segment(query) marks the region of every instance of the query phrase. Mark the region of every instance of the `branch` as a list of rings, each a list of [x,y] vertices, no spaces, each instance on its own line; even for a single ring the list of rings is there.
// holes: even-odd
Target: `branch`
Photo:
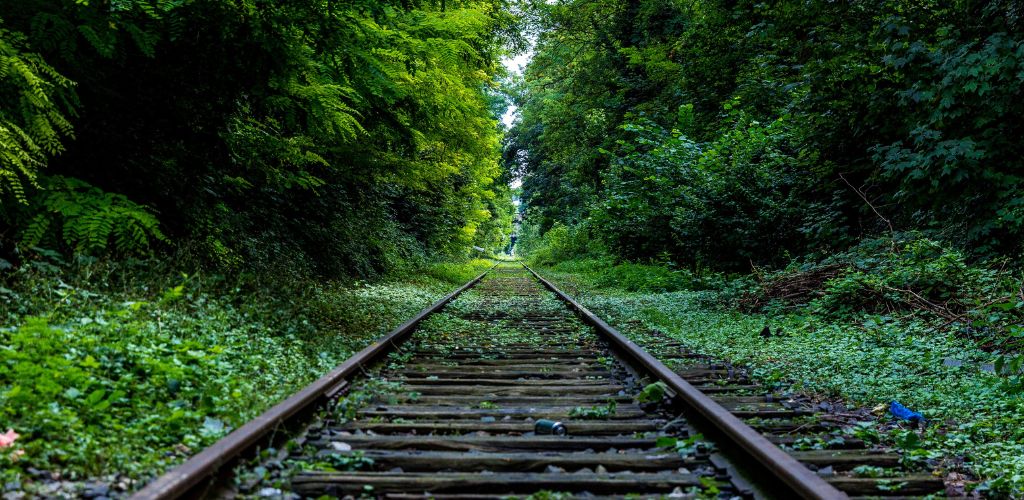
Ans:
[[[895,233],[893,226],[890,220],[883,216],[877,209],[868,199],[863,191],[854,186],[846,179],[842,173],[838,173],[839,177],[864,201],[879,218],[887,224],[891,235]]]

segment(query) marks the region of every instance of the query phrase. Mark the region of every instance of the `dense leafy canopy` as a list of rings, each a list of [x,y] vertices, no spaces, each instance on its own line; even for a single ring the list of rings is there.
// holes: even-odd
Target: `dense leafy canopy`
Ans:
[[[0,184],[4,220],[14,230],[3,233],[6,250],[64,246],[80,251],[145,252],[166,233],[180,249],[222,269],[253,268],[305,269],[328,274],[372,274],[426,254],[463,254],[471,244],[497,247],[509,232],[512,208],[498,163],[500,99],[495,91],[501,55],[523,43],[503,0],[327,1],[121,0],[117,1],[5,0],[0,3]],[[79,231],[81,221],[94,225],[98,232]],[[129,235],[113,231],[129,220]]]
[[[543,234],[557,222],[580,226],[606,243],[615,255],[632,259],[654,259],[731,269],[783,262],[786,255],[846,248],[864,234],[920,229],[980,256],[1020,253],[1024,239],[1024,209],[1020,141],[1024,98],[1024,34],[1019,7],[1012,2],[672,2],[648,0],[566,0],[533,3],[531,13],[540,30],[535,56],[515,94],[523,116],[506,142],[505,159],[522,172],[530,222]]]

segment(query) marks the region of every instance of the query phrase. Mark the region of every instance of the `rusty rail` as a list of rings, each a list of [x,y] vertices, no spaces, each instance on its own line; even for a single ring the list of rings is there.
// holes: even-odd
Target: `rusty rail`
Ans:
[[[709,421],[730,440],[744,450],[763,467],[781,480],[803,498],[812,499],[844,499],[848,496],[834,487],[699,390],[684,380],[665,365],[555,286],[529,267],[523,264],[541,283],[577,312],[583,321],[591,325],[622,352],[666,384],[687,404]]]
[[[349,376],[371,361],[392,350],[412,333],[418,324],[428,316],[440,310],[462,293],[477,284],[490,271],[486,271],[450,294],[442,298],[335,368],[330,372],[216,442],[177,467],[161,476],[133,495],[132,498],[142,500],[179,498],[187,495],[246,451],[261,442],[276,429],[298,413],[311,407],[338,390]]]

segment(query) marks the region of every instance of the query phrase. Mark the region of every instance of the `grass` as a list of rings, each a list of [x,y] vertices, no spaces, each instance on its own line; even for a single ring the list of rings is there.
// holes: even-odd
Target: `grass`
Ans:
[[[423,272],[424,275],[439,280],[451,283],[464,283],[474,278],[484,271],[493,266],[495,262],[489,259],[474,259],[465,263],[460,263],[444,262],[436,263],[426,268]]]
[[[796,391],[837,399],[865,407],[875,407],[896,400],[924,414],[932,422],[919,435],[897,430],[891,438],[902,445],[907,459],[934,462],[946,457],[949,461],[941,464],[953,470],[961,466],[984,480],[977,487],[995,496],[1019,496],[1024,494],[1024,405],[1019,378],[999,376],[979,369],[982,364],[993,362],[997,356],[983,348],[982,342],[961,335],[931,318],[918,316],[890,317],[871,313],[853,314],[842,320],[800,308],[769,315],[741,313],[730,307],[732,295],[714,290],[657,291],[629,291],[615,285],[610,277],[629,270],[587,270],[587,264],[565,264],[541,271],[591,309],[642,345],[657,341],[647,333],[653,328],[681,341],[694,351],[749,366],[755,379]],[[765,340],[758,334],[765,325],[782,335]],[[946,366],[946,358],[963,362],[960,366]],[[626,288],[636,289],[637,275]]]
[[[593,258],[591,259],[563,261],[547,268],[559,273],[575,275],[579,279],[586,280],[589,286],[605,288],[610,287],[625,291],[666,292],[690,289],[695,283],[693,276],[685,270],[670,269],[666,266],[632,263],[622,263],[616,264],[609,258]]]
[[[491,265],[488,261],[436,265],[416,274],[375,283],[305,283],[277,285],[228,281],[220,277],[185,277],[155,262],[120,263],[66,262],[54,257],[49,261],[30,263],[6,274],[0,292],[0,434],[10,428],[20,435],[12,445],[0,450],[0,483],[18,484],[29,493],[76,496],[87,481],[100,481],[133,489],[211,443],[341,362],[360,348]],[[40,490],[48,486],[38,476],[62,479],[61,491]]]

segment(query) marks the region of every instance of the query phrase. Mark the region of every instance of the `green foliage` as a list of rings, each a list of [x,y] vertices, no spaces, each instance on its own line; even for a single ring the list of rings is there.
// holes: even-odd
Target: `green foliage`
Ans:
[[[581,275],[586,282],[587,287],[608,288],[629,291],[661,292],[674,291],[704,287],[704,278],[699,279],[686,269],[677,269],[664,264],[642,264],[627,262],[616,263],[609,257],[564,260],[547,268],[560,272]],[[543,265],[533,258],[531,253],[531,263]]]
[[[1018,256],[1024,248],[1020,166],[1021,89],[1024,30],[1016,11],[1005,2],[970,4],[888,2],[864,3],[705,3],[686,5],[646,0],[582,0],[551,3],[530,1],[530,12],[540,31],[534,59],[511,92],[522,116],[506,140],[505,163],[522,174],[527,217],[542,235],[556,224],[587,225],[615,257],[641,261],[655,259],[693,267],[734,271],[785,263],[793,255],[839,251],[860,239],[903,230],[927,231],[930,237],[963,249],[969,257]]]
[[[666,396],[667,387],[664,383],[659,381],[648,385],[637,395],[636,400],[641,403],[660,403]]]
[[[628,291],[637,291],[660,292],[675,291],[692,288],[697,285],[691,274],[685,270],[676,269],[664,265],[648,264],[640,264],[625,262],[603,269],[594,285],[601,287],[617,288]]]
[[[429,265],[421,272],[425,275],[448,283],[460,285],[464,284],[478,275],[494,266],[495,262],[487,259],[474,259],[463,263],[447,262],[440,262]]]
[[[800,248],[800,228],[808,226],[808,217],[814,215],[799,198],[806,180],[800,159],[793,156],[792,134],[783,119],[764,125],[737,112],[735,124],[712,142],[697,143],[675,131],[666,131],[649,121],[627,124],[623,128],[636,136],[636,146],[624,142],[620,157],[614,158],[604,177],[605,200],[595,211],[595,225],[617,255],[633,259],[659,255],[672,256],[677,262],[700,266],[707,262],[719,267],[746,268],[751,261],[767,262],[778,261],[783,250]]]
[[[0,194],[21,203],[26,203],[26,184],[35,186],[38,173],[49,157],[64,151],[61,139],[72,136],[72,127],[66,116],[70,112],[67,100],[70,96],[66,94],[73,86],[72,82],[60,74],[37,53],[29,52],[26,38],[23,34],[5,29],[0,17],[0,102],[5,103],[0,108]]]
[[[503,111],[493,90],[502,67],[496,62],[506,48],[522,46],[513,16],[503,3],[487,0],[447,3],[388,1],[344,4],[307,2],[139,0],[104,2],[34,0],[5,6],[0,45],[0,146],[3,157],[0,187],[21,200],[50,198],[25,191],[46,162],[51,175],[80,180],[154,209],[173,241],[202,265],[224,271],[372,277],[441,257],[464,257],[471,245],[502,249],[511,231],[512,206],[499,163],[498,115]],[[94,251],[109,237],[118,251],[146,250],[136,224],[128,227],[133,239],[106,232],[73,235],[75,250]],[[9,210],[7,222],[37,241],[47,206],[38,203],[33,210]],[[73,125],[76,137],[63,155],[53,158]],[[188,74],[194,85],[180,85],[181,74]],[[151,226],[142,228],[150,240],[157,239]]]
[[[146,254],[150,252],[152,243],[169,241],[160,230],[158,221],[152,212],[119,194],[105,192],[82,181],[75,179],[56,176],[42,179],[43,190],[30,206],[35,214],[21,233],[21,245],[26,249],[43,245],[67,245],[77,253],[94,254],[110,251],[115,251],[121,254]]]
[[[416,280],[354,285],[329,282],[259,284],[229,281],[220,276],[180,276],[158,260],[111,262],[79,256],[69,263],[55,252],[45,252],[45,258],[9,270],[0,293],[0,421],[22,435],[17,444],[27,452],[16,462],[0,462],[0,477],[6,482],[18,480],[27,492],[45,496],[59,494],[24,471],[29,468],[60,472],[67,483],[60,493],[74,496],[82,481],[115,473],[139,483],[178,463],[340,363],[352,353],[451,290],[452,284],[420,276]]]
[[[326,463],[322,464],[313,465],[316,470],[329,471],[350,471],[368,468],[373,465],[374,461],[371,457],[366,457],[364,451],[355,451],[351,453],[333,453],[326,456]]]
[[[899,471],[888,470],[882,467],[867,465],[859,465],[850,470],[855,477],[880,478],[899,475]]]
[[[673,450],[685,458],[693,455],[697,450],[699,446],[707,446],[703,442],[704,438],[702,434],[695,434],[686,438],[664,437],[659,437],[656,441],[656,445],[661,448],[668,448]]]
[[[1017,351],[1022,345],[1022,332],[1018,325],[1024,320],[1024,299],[1021,295],[1019,275],[994,266],[971,264],[963,253],[919,234],[909,233],[863,241],[847,251],[834,254],[817,261],[794,262],[784,270],[760,274],[754,290],[743,290],[741,302],[761,304],[761,310],[771,312],[799,306],[822,317],[863,324],[872,327],[888,322],[895,316],[918,317],[931,321],[941,321],[943,326],[1002,350]],[[735,283],[737,290],[747,285],[747,280]]]
[[[843,263],[849,266],[848,270],[826,284],[822,297],[812,305],[823,310],[849,313],[863,311],[881,312],[912,307],[923,309],[940,306],[952,313],[964,313],[983,303],[1013,301],[1017,285],[1011,277],[992,269],[969,265],[964,254],[928,239],[907,235],[897,239],[883,238],[865,241],[848,251],[823,260],[824,264]],[[978,310],[984,315],[989,311]]]
[[[568,500],[576,496],[572,493],[566,492],[557,492],[545,490],[541,490],[526,497],[526,500]]]
[[[615,415],[617,403],[613,400],[604,405],[597,405],[590,407],[575,407],[569,411],[569,416],[573,418],[586,419],[608,419]]]
[[[538,241],[527,241],[527,246],[520,251],[528,254],[531,262],[541,265],[551,265],[564,261],[584,258],[590,256],[600,256],[604,253],[603,248],[593,236],[589,228],[584,226],[570,227],[557,223],[551,229],[543,234]]]
[[[765,315],[710,308],[706,304],[720,298],[717,290],[657,293],[595,288],[585,285],[577,298],[636,342],[669,364],[679,349],[664,350],[665,336],[651,336],[652,328],[684,343],[690,350],[750,367],[753,378],[767,384],[785,384],[777,388],[844,399],[848,404],[869,407],[897,400],[921,412],[934,424],[921,431],[899,431],[884,437],[875,424],[852,425],[847,435],[873,443],[884,441],[895,443],[910,461],[927,462],[941,456],[971,456],[965,467],[985,480],[984,489],[1006,496],[1019,495],[1024,489],[1020,474],[1024,469],[1024,419],[1024,403],[1011,375],[988,372],[981,367],[997,358],[988,348],[988,339],[974,340],[963,333],[971,327],[941,328],[945,321],[926,312],[912,316],[889,315],[884,317],[865,311],[854,313],[859,321],[840,321],[807,307]],[[596,277],[548,270],[545,274],[563,289],[592,282]],[[758,334],[766,324],[786,334],[765,340]],[[946,359],[960,361],[960,365],[944,363]]]
[[[895,200],[930,211],[926,219],[944,220],[964,226],[964,241],[983,253],[1021,249],[1019,243],[1024,235],[1024,198],[1020,194],[1024,178],[1013,166],[1020,161],[1020,147],[1011,138],[1022,132],[1020,118],[1024,112],[1020,89],[1024,79],[1024,44],[1020,33],[995,32],[981,39],[973,39],[968,30],[952,25],[940,26],[935,35],[926,35],[908,25],[908,20],[893,17],[884,25],[887,66],[900,77],[906,88],[899,93],[900,111],[907,116],[904,135],[899,141],[875,148],[875,159],[881,166],[883,176],[898,185]]]

